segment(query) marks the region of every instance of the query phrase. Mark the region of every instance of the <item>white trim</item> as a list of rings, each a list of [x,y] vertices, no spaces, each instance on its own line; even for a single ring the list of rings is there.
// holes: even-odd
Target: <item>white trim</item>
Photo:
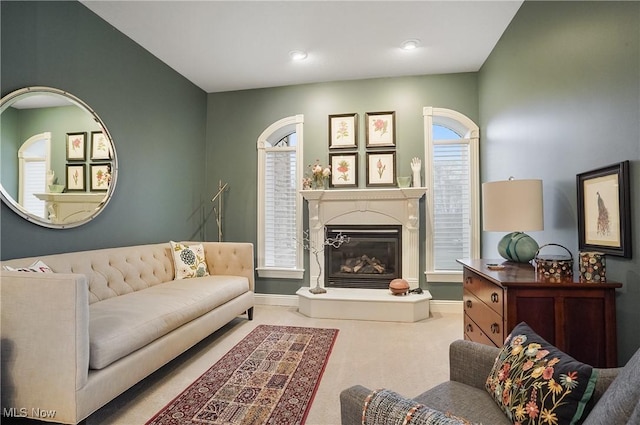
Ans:
[[[302,279],[304,276],[305,269],[289,269],[267,268],[256,268],[259,277],[266,278],[271,278],[294,279]]]
[[[289,279],[301,279],[304,274],[304,259],[302,247],[298,245],[296,249],[296,264],[295,268],[283,273],[283,269],[274,269],[265,266],[264,250],[266,241],[265,240],[264,204],[265,200],[265,186],[263,177],[265,173],[265,150],[270,143],[278,141],[287,135],[295,131],[297,136],[296,153],[296,172],[297,192],[301,189],[303,173],[303,141],[304,137],[303,133],[304,115],[299,114],[278,120],[265,129],[257,139],[258,161],[257,180],[257,203],[258,207],[257,222],[257,268],[259,277],[274,277]],[[303,206],[303,201],[301,196],[296,196],[296,234],[302,234]],[[272,275],[270,276],[268,270],[272,270]]]
[[[430,309],[432,313],[451,314],[463,314],[463,301],[451,300],[431,300],[430,305]]]
[[[470,183],[471,191],[470,196],[471,258],[480,258],[480,197],[479,158],[479,127],[469,118],[463,114],[456,111],[444,108],[424,107],[423,109],[425,160],[425,185],[433,189],[433,135],[432,128],[434,124],[445,126],[464,136],[460,141],[468,141],[470,148]],[[435,276],[440,276],[440,271],[434,270],[433,243],[433,211],[430,207],[433,203],[433,190],[427,192],[425,221],[426,227],[425,250],[425,266],[428,276],[433,276],[435,282]]]
[[[463,283],[463,273],[460,271],[433,271],[431,272],[425,272],[426,280],[427,282],[438,283]]]
[[[298,295],[287,295],[271,294],[267,294],[255,293],[254,296],[255,304],[258,305],[286,306],[289,307],[298,307]]]
[[[27,182],[26,169],[26,164],[30,162],[44,162],[45,168],[45,173],[51,170],[51,132],[44,132],[30,137],[21,145],[18,151],[18,203],[22,208],[25,203],[25,187]],[[34,144],[41,141],[44,141],[44,156],[30,157],[25,155],[25,152],[29,150]],[[43,219],[47,219],[46,207],[44,202],[40,202],[42,205],[42,213],[36,214],[32,211],[29,212]],[[43,182],[44,189],[43,192],[48,192],[47,181]]]

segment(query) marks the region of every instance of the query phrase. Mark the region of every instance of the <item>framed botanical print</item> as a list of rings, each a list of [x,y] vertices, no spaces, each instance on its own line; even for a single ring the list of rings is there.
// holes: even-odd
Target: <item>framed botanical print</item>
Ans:
[[[358,114],[356,113],[347,114],[329,115],[329,149],[356,149],[358,144]]]
[[[330,187],[357,187],[358,167],[357,169],[358,153],[346,153],[344,154],[329,154],[330,159],[331,173]]]
[[[67,192],[72,191],[86,191],[85,180],[85,164],[66,164],[66,188]]]
[[[593,250],[612,255],[631,258],[631,224],[630,199],[629,161],[625,161],[620,163],[583,173],[577,175],[578,212],[579,250]]]
[[[390,112],[370,112],[366,113],[366,148],[372,148],[383,147],[387,148],[391,147],[396,148],[395,131],[395,111]]]
[[[110,144],[105,135],[102,131],[95,131],[91,133],[91,160],[100,160],[111,159],[111,153]]]
[[[87,132],[76,132],[74,133],[66,133],[66,159],[69,161],[86,161],[86,144]]]
[[[366,186],[396,186],[396,175],[395,171],[396,165],[396,152],[367,152],[367,168],[366,172],[367,176]]]
[[[104,191],[108,190],[109,185],[111,178],[111,163],[103,163],[99,164],[90,164],[90,191]]]

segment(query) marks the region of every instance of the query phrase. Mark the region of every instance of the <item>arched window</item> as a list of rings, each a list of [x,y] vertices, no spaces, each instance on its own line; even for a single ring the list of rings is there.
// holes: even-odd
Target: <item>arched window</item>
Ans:
[[[37,198],[34,194],[47,192],[47,172],[50,168],[50,153],[51,133],[47,132],[33,136],[23,143],[18,152],[19,172],[19,184],[18,203],[26,210],[30,213],[43,218],[47,217],[46,211],[45,202]]]
[[[279,120],[267,128],[260,136],[257,143],[258,151],[258,226],[257,269],[259,277],[302,279],[304,273],[302,248],[297,242],[302,231],[302,198],[299,193],[302,182],[303,115],[297,115]]]
[[[480,250],[479,205],[479,128],[474,122],[461,113],[449,109],[425,107],[424,111],[426,174],[427,197],[426,262],[427,281],[438,282],[461,281],[461,267],[455,260],[461,258],[478,258]]]

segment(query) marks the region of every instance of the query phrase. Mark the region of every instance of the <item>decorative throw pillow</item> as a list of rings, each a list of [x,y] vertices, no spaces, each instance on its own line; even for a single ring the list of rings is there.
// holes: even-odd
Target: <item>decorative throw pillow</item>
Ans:
[[[41,260],[37,260],[36,262],[27,267],[14,268],[9,266],[2,266],[7,271],[33,272],[48,273],[53,273],[52,269]]]
[[[430,408],[415,401],[404,397],[392,391],[385,389],[379,389],[370,393],[365,400],[363,408],[362,421],[362,425],[402,425],[406,424],[419,425],[475,425],[463,418],[462,418]]]
[[[203,244],[187,245],[172,241],[170,242],[173,254],[175,270],[175,279],[181,279],[208,276],[208,268],[205,259]]]
[[[514,424],[576,424],[582,416],[586,405],[593,393],[598,373],[590,366],[577,361],[549,343],[533,331],[526,323],[522,322],[516,326],[506,340],[486,381],[486,388],[500,407]]]

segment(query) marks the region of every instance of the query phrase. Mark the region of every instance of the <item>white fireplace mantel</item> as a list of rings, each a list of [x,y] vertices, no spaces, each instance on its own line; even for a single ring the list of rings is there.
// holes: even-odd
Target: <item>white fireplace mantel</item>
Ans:
[[[402,277],[407,280],[411,288],[419,287],[419,228],[420,222],[419,201],[425,194],[427,189],[423,187],[402,188],[313,190],[304,190],[299,193],[308,201],[310,238],[310,243],[314,246],[321,247],[324,240],[324,230],[326,225],[353,225],[365,223],[371,225],[402,225]],[[316,265],[315,261],[310,261],[310,285],[314,287],[319,276],[320,285],[324,287],[324,279],[323,270]],[[324,251],[319,254],[319,263],[324,265]]]

